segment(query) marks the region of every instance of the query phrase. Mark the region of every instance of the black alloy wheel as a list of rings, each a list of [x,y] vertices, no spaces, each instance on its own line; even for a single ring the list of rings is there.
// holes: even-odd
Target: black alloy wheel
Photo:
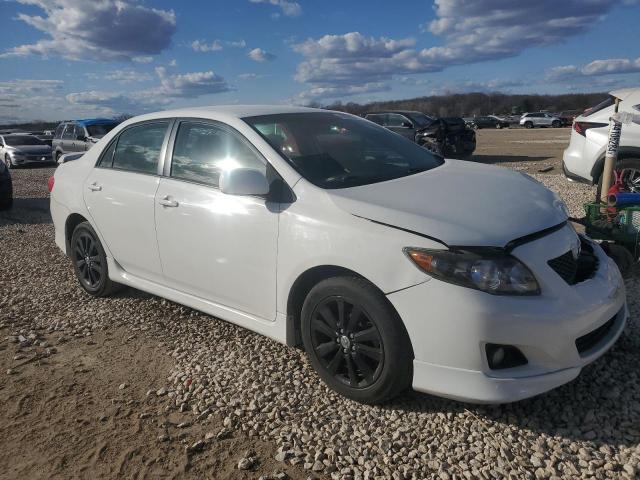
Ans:
[[[622,158],[617,161],[616,166],[616,175],[620,180],[623,192],[640,193],[640,158]],[[601,173],[598,183],[596,197],[596,201],[599,201],[602,185],[603,176]]]
[[[82,288],[92,296],[101,297],[110,295],[121,286],[109,279],[107,261],[105,252],[95,231],[88,222],[82,222],[74,230],[70,243],[70,256],[73,263],[74,272]]]
[[[409,387],[412,381],[413,349],[403,322],[389,301],[379,289],[365,279],[355,276],[340,276],[322,280],[310,290],[303,304],[301,314],[301,330],[303,343],[311,364],[322,379],[331,389],[350,399],[369,404],[378,404],[387,401]]]
[[[96,241],[87,231],[83,231],[76,237],[73,252],[75,262],[80,274],[79,280],[90,289],[95,289],[99,286],[104,274],[104,266],[100,257]]]
[[[311,340],[315,353],[325,369],[337,380],[352,388],[365,388],[370,386],[379,378],[384,362],[384,350],[380,333],[361,306],[355,305],[343,297],[333,296],[327,298],[317,306],[311,318]]]

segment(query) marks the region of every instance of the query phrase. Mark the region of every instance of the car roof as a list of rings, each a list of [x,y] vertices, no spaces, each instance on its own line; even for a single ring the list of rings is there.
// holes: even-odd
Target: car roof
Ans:
[[[117,120],[104,118],[93,118],[91,119],[85,119],[75,120],[75,122],[84,126],[88,126],[102,124],[110,124],[119,123]]]
[[[368,111],[366,115],[373,114],[385,114],[389,113],[402,114],[416,114],[427,115],[422,112],[418,111],[402,110],[384,110],[380,111],[377,111],[369,112]]]
[[[615,90],[610,92],[611,95],[622,100],[625,100],[626,98],[636,94],[640,93],[640,88],[635,87],[637,88],[628,88]]]

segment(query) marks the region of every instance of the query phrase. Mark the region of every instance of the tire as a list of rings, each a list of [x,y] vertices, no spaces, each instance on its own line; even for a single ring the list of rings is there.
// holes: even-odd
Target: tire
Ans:
[[[365,404],[377,404],[385,402],[409,387],[412,380],[412,350],[408,335],[400,318],[383,294],[369,282],[359,277],[345,276],[330,278],[322,281],[312,288],[304,302],[302,310],[302,336],[305,348],[313,367],[326,384],[333,390],[346,397]]]
[[[56,152],[54,161],[57,167],[58,163],[59,165],[59,160],[62,155],[62,153],[60,152]]]
[[[529,121],[530,122],[525,122],[524,127],[525,125],[525,128],[529,129],[533,128],[533,123]]]
[[[629,172],[625,174],[623,180],[629,182],[625,185],[629,192],[640,193],[640,158],[634,157],[624,158],[618,160],[616,166],[616,171],[619,172],[627,169]],[[600,199],[602,188],[603,175],[601,174],[598,181],[596,196],[596,202]],[[637,172],[637,176],[630,177],[633,171]]]
[[[0,211],[5,210],[11,209],[13,205],[13,189],[11,179],[9,179],[9,181],[8,196],[4,198],[0,198]]]
[[[497,129],[501,129],[502,127],[503,126],[499,123],[497,123],[495,128]]]
[[[562,126],[561,123],[562,122],[557,121],[553,121],[551,125],[554,128],[558,128]]]
[[[70,254],[73,264],[75,274],[82,288],[89,294],[96,297],[105,297],[110,295],[119,289],[121,285],[114,282],[109,279],[106,255],[95,231],[88,222],[82,222],[75,228],[71,238],[70,249]]]

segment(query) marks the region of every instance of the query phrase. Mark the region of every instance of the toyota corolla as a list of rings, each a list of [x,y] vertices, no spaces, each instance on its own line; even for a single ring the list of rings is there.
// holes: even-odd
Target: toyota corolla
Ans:
[[[91,296],[105,296],[125,284],[211,314],[292,346],[303,346],[320,378],[335,391],[360,402],[380,403],[408,388],[465,401],[498,403],[514,401],[544,392],[576,378],[582,368],[606,352],[621,334],[628,316],[623,282],[617,268],[597,244],[573,231],[563,201],[531,177],[502,168],[442,159],[412,142],[369,121],[343,113],[293,107],[229,106],[174,110],[135,117],[116,127],[78,160],[61,165],[49,183],[56,244],[70,257],[80,285]]]

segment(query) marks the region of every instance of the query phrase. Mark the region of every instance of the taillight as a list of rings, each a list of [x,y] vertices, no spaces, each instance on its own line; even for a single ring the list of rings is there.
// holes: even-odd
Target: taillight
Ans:
[[[574,121],[573,125],[573,129],[579,134],[586,137],[586,131],[591,128],[598,128],[603,127],[609,125],[605,123],[587,122],[578,122]]]
[[[54,176],[50,176],[48,179],[48,191],[51,193],[54,187],[55,181],[55,180]]]

